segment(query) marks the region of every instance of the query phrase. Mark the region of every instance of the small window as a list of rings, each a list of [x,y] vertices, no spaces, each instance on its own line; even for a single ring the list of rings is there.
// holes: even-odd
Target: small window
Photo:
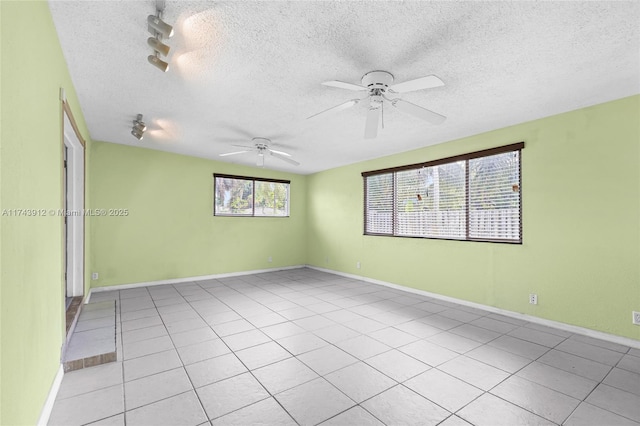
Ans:
[[[365,196],[365,235],[377,235],[517,243],[521,243],[521,196],[520,153],[525,143],[511,145],[434,161],[363,173]]]
[[[272,217],[289,217],[289,197],[290,181],[218,174],[214,174],[214,216],[249,216]]]

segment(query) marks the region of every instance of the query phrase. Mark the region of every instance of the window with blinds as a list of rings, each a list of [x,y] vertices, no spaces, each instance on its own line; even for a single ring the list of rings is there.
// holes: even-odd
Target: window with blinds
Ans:
[[[524,142],[429,162],[363,173],[365,194],[364,212],[365,235],[377,235],[500,242],[521,243],[521,198],[520,153],[524,146]]]
[[[365,180],[366,187],[365,191],[368,195],[365,202],[366,220],[366,228],[370,234],[386,234],[393,235],[394,187],[393,174],[381,174],[373,176]]]
[[[507,240],[520,241],[520,229],[521,225],[520,210],[521,199],[520,184],[520,151],[516,151],[484,157],[469,159],[469,214],[468,223],[470,239],[489,240]]]

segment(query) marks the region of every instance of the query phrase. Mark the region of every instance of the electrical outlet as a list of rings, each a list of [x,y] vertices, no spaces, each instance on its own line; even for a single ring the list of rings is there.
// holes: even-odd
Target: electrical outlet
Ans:
[[[96,272],[94,272],[93,274],[92,272],[91,279],[94,280],[98,280],[99,276],[100,275]]]
[[[268,258],[268,262],[271,263],[272,261],[272,256],[269,256]]]
[[[361,267],[361,263],[358,261],[356,264],[357,269],[360,269]]]
[[[327,263],[328,265],[329,261],[329,257],[327,257],[329,256],[325,257],[325,263]]]
[[[538,298],[537,294],[529,294],[529,302],[530,304],[537,305],[538,303]]]
[[[638,325],[640,325],[640,312],[633,311],[632,314],[633,315],[632,320],[633,324]]]

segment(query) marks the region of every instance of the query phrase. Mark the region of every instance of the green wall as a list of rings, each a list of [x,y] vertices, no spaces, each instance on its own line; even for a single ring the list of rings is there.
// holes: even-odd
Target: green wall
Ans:
[[[69,101],[84,137],[88,135],[60,46],[47,2],[0,1],[1,102],[0,159],[0,209],[62,209],[62,111],[58,88],[64,87]],[[0,216],[0,293],[1,297],[0,402],[0,425],[36,424],[38,418],[60,364],[60,354],[64,333],[63,238],[61,217],[22,217]]]
[[[147,149],[107,143],[94,142],[90,158],[92,208],[111,208],[128,209],[129,215],[125,217],[94,217],[90,228],[91,248],[90,272],[99,272],[99,279],[91,282],[93,287],[153,281],[300,265],[306,263],[306,177],[302,176],[178,155]],[[267,218],[213,217],[213,173],[220,173],[291,180],[290,195],[290,218]],[[273,262],[266,261],[271,255]]]
[[[308,264],[402,285],[495,307],[640,340],[640,327],[631,324],[631,311],[640,309],[640,97],[635,96],[417,150],[322,172],[308,177]],[[523,245],[516,245],[369,236],[363,236],[363,182],[360,172],[436,159],[511,143],[525,140],[526,146],[522,153]],[[538,293],[539,305],[528,305],[528,293]],[[362,269],[355,269],[359,260]]]

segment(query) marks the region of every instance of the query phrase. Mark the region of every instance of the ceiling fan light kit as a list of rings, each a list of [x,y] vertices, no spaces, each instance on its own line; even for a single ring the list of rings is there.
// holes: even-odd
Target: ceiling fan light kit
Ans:
[[[355,91],[366,91],[368,96],[358,99],[353,99],[308,117],[311,118],[331,112],[335,112],[346,109],[362,101],[368,100],[369,104],[365,126],[364,137],[368,139],[376,138],[380,123],[384,129],[384,107],[385,101],[401,111],[433,124],[440,124],[445,121],[447,117],[397,97],[389,98],[388,94],[394,96],[401,93],[444,86],[443,82],[435,74],[396,84],[392,84],[394,80],[394,76],[390,72],[377,70],[365,74],[361,79],[361,84],[356,84],[334,80],[321,83],[326,86]]]

